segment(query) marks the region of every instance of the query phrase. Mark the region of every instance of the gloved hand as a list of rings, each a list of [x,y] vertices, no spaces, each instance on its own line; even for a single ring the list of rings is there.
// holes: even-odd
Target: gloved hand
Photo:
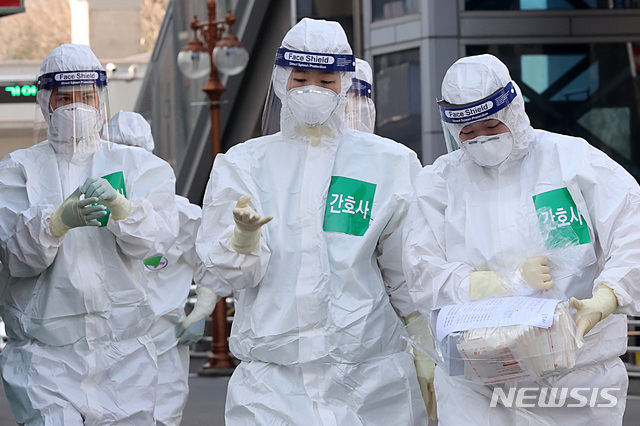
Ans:
[[[583,336],[587,334],[597,323],[611,314],[618,306],[618,301],[612,289],[605,285],[600,285],[596,291],[593,297],[588,299],[579,300],[574,297],[570,297],[570,303],[577,311],[575,322],[576,322],[577,330]]]
[[[52,213],[49,226],[52,235],[58,238],[62,237],[72,228],[84,226],[101,226],[97,219],[107,214],[103,205],[93,205],[98,202],[98,198],[86,198],[80,201],[81,189],[79,188],[67,198],[57,210]]]
[[[469,284],[470,298],[473,300],[477,300],[486,298],[492,296],[506,294],[507,290],[499,274],[493,271],[477,271],[471,273],[469,277]]]
[[[192,311],[182,323],[177,326],[176,331],[176,338],[181,339],[179,343],[183,344],[182,342],[183,336],[187,342],[187,340],[194,338],[195,334],[198,330],[196,323],[211,315],[219,298],[215,292],[209,288],[201,285],[196,288],[197,297],[195,305]],[[187,331],[194,334],[192,335],[185,336]],[[202,324],[202,334],[204,331],[204,321]]]
[[[206,318],[203,318],[191,324],[185,329],[182,324],[179,324],[176,331],[176,337],[179,338],[178,344],[188,346],[199,341],[203,337],[205,328]]]
[[[437,410],[436,397],[434,387],[434,373],[436,365],[434,362],[420,351],[414,348],[414,359],[420,388],[427,410],[428,415],[431,420],[436,420],[437,416]]]
[[[550,269],[548,266],[548,259],[545,257],[532,257],[524,261],[520,268],[520,273],[527,284],[532,288],[536,290],[545,290],[553,287],[554,283],[550,275]]]
[[[233,214],[236,225],[230,243],[234,251],[241,254],[250,253],[258,249],[260,241],[261,227],[273,219],[273,216],[263,217],[248,205],[251,199],[251,195],[246,195],[240,197],[233,211]]]
[[[89,177],[82,186],[81,190],[85,195],[85,197],[94,197],[98,198],[98,202],[103,204],[109,209],[114,220],[121,220],[127,218],[131,210],[131,202],[125,198],[122,194],[115,190],[107,180],[103,178],[93,177]]]
[[[434,386],[434,373],[436,364],[420,350],[415,347],[413,348],[414,360],[418,380],[422,396],[426,406],[429,418],[433,420],[437,419],[437,407]],[[418,312],[403,319],[409,334],[418,338],[421,343],[433,347],[433,339],[428,324],[425,320]]]

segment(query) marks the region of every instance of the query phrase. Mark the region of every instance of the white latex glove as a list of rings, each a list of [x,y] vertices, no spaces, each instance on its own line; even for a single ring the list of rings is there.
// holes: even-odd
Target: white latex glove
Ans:
[[[112,218],[115,220],[121,220],[126,218],[130,214],[131,208],[131,202],[125,198],[122,194],[115,190],[107,180],[103,178],[93,177],[89,177],[82,186],[81,190],[85,195],[85,197],[94,197],[98,198],[98,202],[103,204],[110,210]]]
[[[548,266],[548,259],[545,257],[533,257],[524,261],[520,268],[520,273],[527,284],[532,288],[536,290],[546,290],[553,287],[554,283],[550,275],[550,269]]]
[[[414,361],[418,380],[422,396],[426,406],[429,418],[433,420],[437,419],[437,410],[436,397],[434,387],[434,373],[436,365],[431,359],[418,349],[413,347]],[[420,329],[414,329],[414,332],[418,332],[424,340],[432,340],[430,329],[421,327]],[[408,325],[422,316],[418,313],[402,319],[406,325]],[[422,324],[418,322],[414,324]]]
[[[427,410],[428,415],[431,420],[436,420],[437,416],[437,410],[436,397],[434,387],[434,373],[436,365],[434,362],[420,351],[414,348],[414,359],[420,388]]]
[[[599,322],[611,314],[618,306],[618,301],[612,289],[604,284],[598,287],[592,298],[579,300],[574,297],[570,297],[570,303],[577,311],[575,320],[578,332],[584,336]]]
[[[241,254],[245,254],[250,253],[258,249],[260,243],[261,227],[273,219],[273,216],[262,217],[252,208],[248,205],[251,199],[251,195],[246,195],[239,198],[235,208],[233,210],[233,214],[236,225],[230,243],[234,251]]]
[[[72,228],[84,226],[95,226],[99,228],[100,224],[97,219],[107,214],[103,205],[94,205],[98,202],[98,198],[87,198],[80,200],[81,191],[79,187],[77,190],[73,192],[51,216],[49,225],[51,234],[58,238],[63,237]]]
[[[469,283],[470,298],[473,300],[477,300],[486,298],[492,296],[506,294],[507,291],[499,275],[493,271],[477,271],[471,273],[469,277]]]
[[[190,325],[198,321],[211,315],[219,298],[215,292],[209,288],[202,285],[199,285],[196,289],[197,299],[194,308],[184,321],[177,327],[176,333],[176,337],[180,338],[186,329],[188,329]]]

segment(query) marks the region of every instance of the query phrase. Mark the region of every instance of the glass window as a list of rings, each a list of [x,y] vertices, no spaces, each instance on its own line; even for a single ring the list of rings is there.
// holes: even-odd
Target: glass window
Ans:
[[[377,113],[376,122],[376,134],[389,138],[406,145],[417,153],[421,159],[422,143],[420,69],[419,49],[414,49],[375,56],[374,61],[374,84],[373,89]]]
[[[419,12],[419,0],[372,0],[373,16],[373,21],[388,19],[405,15],[417,13]]]
[[[499,45],[467,46],[467,55],[490,53],[500,58],[508,67],[512,77],[521,88],[526,103],[527,113],[534,128],[581,137],[608,154],[640,180],[640,148],[632,142],[640,139],[640,122],[636,118],[640,113],[640,43],[593,43],[588,44],[554,45]]]
[[[465,0],[465,10],[541,10],[564,9],[607,9],[630,8],[640,8],[640,0]]]

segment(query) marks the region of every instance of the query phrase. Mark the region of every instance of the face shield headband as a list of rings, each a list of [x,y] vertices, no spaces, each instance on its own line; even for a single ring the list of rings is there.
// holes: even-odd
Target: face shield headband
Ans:
[[[347,93],[352,93],[359,96],[365,97],[371,99],[372,95],[372,85],[365,81],[356,78],[352,78],[352,85]]]
[[[49,73],[39,76],[37,84],[38,90],[50,90],[63,87],[84,85],[107,86],[107,75],[105,71],[97,70],[83,70],[81,71],[65,71]]]
[[[284,48],[279,48],[276,54],[275,65],[286,67],[297,68],[312,69],[326,71],[351,72],[355,72],[355,56],[350,54],[340,54],[318,53],[306,52],[289,50]]]
[[[465,124],[481,120],[495,114],[509,105],[516,98],[517,93],[511,81],[505,87],[480,100],[463,105],[459,105],[451,104],[444,100],[437,101],[442,121],[446,123],[459,124]]]

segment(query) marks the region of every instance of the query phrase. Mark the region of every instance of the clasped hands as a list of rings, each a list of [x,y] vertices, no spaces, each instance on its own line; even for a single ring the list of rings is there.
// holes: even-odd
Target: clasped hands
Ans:
[[[50,223],[50,229],[53,236],[58,237],[64,236],[70,229],[85,226],[100,226],[99,218],[107,214],[106,207],[110,210],[114,220],[120,220],[127,217],[131,209],[131,203],[124,196],[114,189],[105,178],[90,177],[67,198],[57,210],[52,213]],[[84,193],[84,199],[80,198]]]

